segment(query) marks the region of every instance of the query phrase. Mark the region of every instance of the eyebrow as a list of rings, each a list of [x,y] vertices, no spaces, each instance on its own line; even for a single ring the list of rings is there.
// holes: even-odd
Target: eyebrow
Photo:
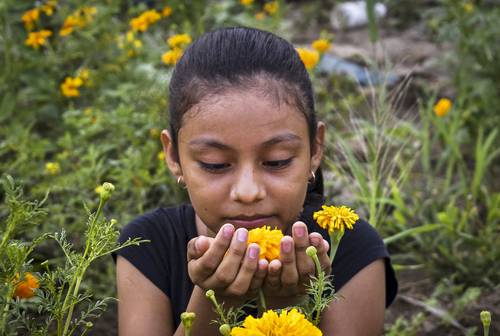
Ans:
[[[188,146],[203,146],[212,147],[223,150],[232,150],[232,147],[213,139],[207,138],[199,138],[201,139],[196,139],[189,141]],[[301,141],[301,137],[292,133],[286,133],[284,134],[278,135],[266,141],[261,144],[262,147],[269,147],[275,145],[279,143],[288,142],[292,142]]]

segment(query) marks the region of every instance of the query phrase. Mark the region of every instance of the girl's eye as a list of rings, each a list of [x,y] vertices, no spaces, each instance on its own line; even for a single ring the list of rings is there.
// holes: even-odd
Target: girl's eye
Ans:
[[[268,167],[272,169],[280,169],[289,166],[292,161],[293,158],[288,158],[290,159],[281,160],[277,160],[265,161],[263,164],[267,167]]]
[[[208,163],[200,161],[199,160],[199,164],[201,168],[210,172],[222,172],[222,171],[230,166],[230,164],[226,163]]]

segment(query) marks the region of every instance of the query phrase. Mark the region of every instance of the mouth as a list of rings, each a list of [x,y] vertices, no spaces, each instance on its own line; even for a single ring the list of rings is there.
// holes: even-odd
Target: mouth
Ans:
[[[265,225],[270,225],[270,221],[272,220],[273,216],[263,215],[257,215],[253,216],[239,216],[225,219],[227,223],[228,222],[232,224],[237,228],[244,227],[242,228],[251,229],[261,227]]]

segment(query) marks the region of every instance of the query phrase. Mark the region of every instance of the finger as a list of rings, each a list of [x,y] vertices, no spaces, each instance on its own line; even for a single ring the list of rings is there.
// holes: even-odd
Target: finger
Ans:
[[[281,239],[280,246],[280,260],[282,264],[281,276],[280,277],[281,282],[281,286],[288,289],[296,287],[299,279],[295,257],[294,242],[293,238],[289,236],[286,236]]]
[[[246,294],[249,290],[252,279],[257,271],[260,251],[259,245],[252,242],[248,247],[246,251],[245,257],[237,274],[234,280],[227,288],[225,292],[232,295],[241,296]]]
[[[231,224],[225,224],[219,231],[204,254],[199,259],[193,259],[188,262],[189,273],[193,281],[199,281],[207,278],[214,273],[221,262],[230,244],[234,231],[234,226]],[[198,248],[202,248],[204,243],[203,240],[199,241],[201,239],[208,239],[208,238],[200,236],[194,244],[194,252],[191,252],[191,256],[196,255]]]
[[[197,259],[203,255],[208,249],[211,243],[211,240],[207,237],[203,236],[199,236],[192,239],[188,242],[187,249],[187,256],[188,262],[192,260],[193,259]]]
[[[302,222],[296,222],[292,228],[292,233],[294,241],[295,246],[295,250],[296,266],[298,271],[299,281],[301,283],[308,283],[309,281],[310,275],[314,275],[314,263],[311,259],[306,253],[306,249],[310,246],[309,237],[307,230],[307,226]]]
[[[312,246],[316,247],[317,251],[317,255],[320,262],[321,267],[325,272],[326,274],[330,274],[331,270],[331,265],[330,260],[328,255],[329,245],[327,241],[323,239],[323,237],[318,233],[314,232],[309,235],[309,239]]]
[[[264,283],[267,290],[279,290],[280,286],[281,263],[279,259],[277,259],[273,259],[269,264],[268,269],[268,273],[265,279]]]
[[[244,258],[247,248],[248,231],[244,228],[238,228],[232,238],[231,243],[223,259],[218,266],[216,271],[207,280],[207,286],[211,286],[211,288],[224,288],[230,285],[235,279]]]
[[[250,286],[250,291],[255,291],[262,287],[265,278],[268,272],[268,268],[269,262],[265,259],[260,259],[258,262],[258,266],[257,270],[252,279]]]

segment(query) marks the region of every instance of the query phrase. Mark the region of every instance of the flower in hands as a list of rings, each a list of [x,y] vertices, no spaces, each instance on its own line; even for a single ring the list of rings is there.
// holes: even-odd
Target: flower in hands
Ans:
[[[343,233],[346,227],[352,230],[355,223],[360,217],[351,209],[345,206],[335,207],[337,206],[329,206],[323,205],[322,210],[318,211],[313,214],[313,218],[318,224],[321,227],[328,230],[329,234],[331,234],[336,231]]]
[[[246,317],[241,327],[236,327],[231,330],[231,336],[280,336],[284,335],[291,336],[321,336],[322,332],[309,321],[295,307],[289,311],[283,310],[279,313],[270,309],[259,318],[255,318],[251,315]]]
[[[280,242],[283,237],[282,231],[278,229],[271,229],[268,225],[260,228],[256,228],[249,231],[247,245],[254,243],[258,244],[260,248],[260,258],[270,261],[275,259],[279,259],[280,255]]]

